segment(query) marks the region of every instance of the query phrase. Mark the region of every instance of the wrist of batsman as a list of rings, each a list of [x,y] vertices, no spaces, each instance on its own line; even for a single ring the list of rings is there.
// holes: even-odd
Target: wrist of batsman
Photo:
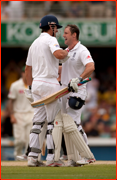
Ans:
[[[83,80],[83,78],[82,77],[78,77],[78,78],[80,81],[81,83]]]
[[[31,85],[30,86],[29,84],[28,89],[31,90]]]

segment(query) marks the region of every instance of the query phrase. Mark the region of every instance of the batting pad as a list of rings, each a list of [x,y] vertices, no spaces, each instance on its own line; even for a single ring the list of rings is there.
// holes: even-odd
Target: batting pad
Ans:
[[[71,140],[69,134],[65,133],[64,134],[65,141],[67,152],[68,160],[74,160],[76,162],[79,160],[81,160],[81,158],[78,151],[77,150],[75,146]]]
[[[47,122],[45,120],[45,124],[44,124],[40,134],[39,135],[40,149],[42,150],[43,145],[45,138],[47,130]],[[39,153],[38,156],[38,161],[41,161],[41,153]]]
[[[74,144],[73,145],[73,160],[76,162],[82,159],[79,153]]]
[[[79,132],[81,133],[86,144],[88,145],[88,141],[87,136],[83,129],[82,128],[81,124],[79,127],[78,125],[78,131],[82,131],[84,133]]]
[[[94,157],[89,148],[86,144],[82,136],[79,131],[75,131],[71,133],[70,132],[70,137],[76,148],[79,152],[79,155],[80,153],[81,157],[85,157],[90,159],[91,157],[91,159],[94,158]]]
[[[55,161],[58,161],[60,157],[61,144],[62,138],[62,132],[63,124],[62,119],[60,111],[55,118],[53,131],[52,132],[53,139],[55,147],[55,159],[54,157]]]
[[[77,131],[77,127],[76,124],[75,124],[73,119],[67,114],[63,114],[63,120],[64,128],[64,132],[69,134],[69,136],[75,146],[81,157],[91,158],[95,158],[94,157],[89,148],[86,144],[82,136],[78,130]]]
[[[67,152],[68,160],[74,160],[73,157],[74,159],[73,155],[74,157],[73,150],[73,145],[71,140],[69,136],[69,134],[65,133],[64,134],[64,135],[66,147]]]
[[[74,121],[70,115],[66,114],[62,114],[63,120],[63,128],[65,129],[63,129],[65,133],[69,133],[68,134],[78,129],[77,128],[77,127],[75,123],[74,122]]]

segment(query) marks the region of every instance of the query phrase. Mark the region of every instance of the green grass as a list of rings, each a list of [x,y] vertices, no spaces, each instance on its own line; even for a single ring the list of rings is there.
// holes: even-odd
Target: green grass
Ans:
[[[79,167],[24,167],[26,166],[22,167],[16,166],[17,167],[11,166],[12,167],[6,166],[2,166],[1,169],[1,178],[4,179],[116,179],[116,165],[85,165],[87,166]]]

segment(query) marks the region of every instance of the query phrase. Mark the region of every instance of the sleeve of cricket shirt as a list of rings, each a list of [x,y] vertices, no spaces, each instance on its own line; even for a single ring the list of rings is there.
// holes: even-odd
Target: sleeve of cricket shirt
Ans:
[[[17,93],[15,83],[12,83],[10,87],[9,93],[8,94],[8,98],[12,99],[16,99],[17,95]]]
[[[60,46],[56,38],[55,37],[51,37],[49,40],[49,47],[52,53],[53,54],[56,50],[63,49],[61,48],[60,47]]]
[[[90,53],[87,49],[85,51],[84,49],[81,53],[80,57],[82,62],[84,66],[89,63],[92,62],[94,62]]]

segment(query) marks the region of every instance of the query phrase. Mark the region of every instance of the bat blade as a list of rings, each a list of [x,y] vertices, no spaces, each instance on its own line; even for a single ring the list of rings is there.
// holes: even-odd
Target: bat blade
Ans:
[[[34,108],[42,106],[50,103],[56,100],[64,95],[68,94],[69,92],[67,87],[65,88],[60,90],[54,93],[39,100],[32,103],[31,104],[33,108],[34,106]]]
[[[32,103],[31,102],[31,106],[35,108],[40,107],[42,106],[50,103],[67,94],[69,93],[68,88],[67,86],[66,88],[64,88],[54,93],[39,100]],[[81,86],[83,84],[89,82],[87,81],[91,81],[91,78],[86,78],[86,79],[79,83],[78,86]]]

